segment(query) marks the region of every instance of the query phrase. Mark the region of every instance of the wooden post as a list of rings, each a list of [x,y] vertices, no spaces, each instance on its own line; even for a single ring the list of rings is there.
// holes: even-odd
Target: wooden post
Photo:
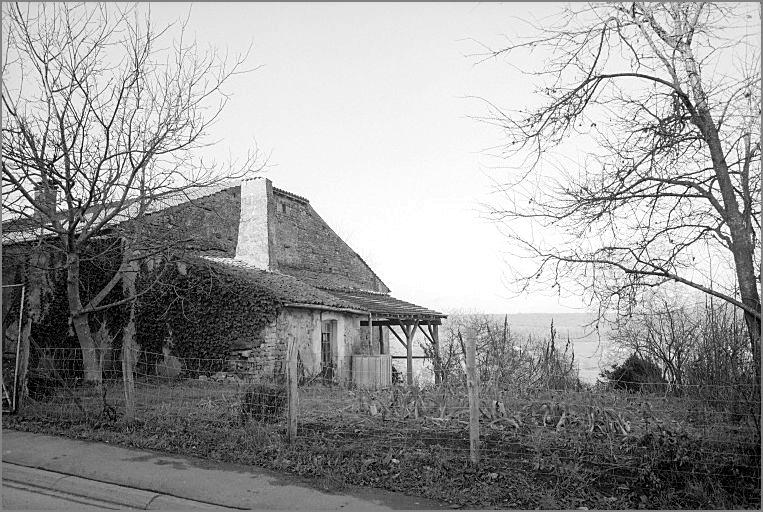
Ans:
[[[413,338],[418,325],[418,321],[414,321],[414,323],[404,325],[401,323],[406,335],[406,348],[407,370],[407,385],[413,385],[413,356],[412,352],[413,344]]]
[[[133,422],[135,418],[135,392],[134,379],[135,357],[133,343],[123,340],[121,360],[122,358],[122,365],[123,387],[125,402],[125,421],[129,423]]]
[[[133,422],[135,418],[135,389],[134,382],[135,356],[134,352],[136,344],[135,339],[136,331],[135,308],[135,299],[128,304],[128,319],[123,331],[122,352],[121,356],[122,366],[122,371],[123,389],[125,401],[125,421],[129,423]],[[129,297],[135,297],[136,293],[136,283],[138,268],[138,264],[132,260],[122,278],[123,292]]]
[[[406,326],[406,346],[407,368],[407,384],[410,386],[413,382],[412,354],[413,343],[412,345],[413,329],[409,329],[409,326]]]
[[[469,404],[469,417],[470,459],[473,464],[477,464],[479,460],[479,404],[478,385],[476,367],[476,341],[474,337],[469,337],[466,342],[466,360],[467,384]]]
[[[369,313],[368,324],[369,339],[368,344],[368,350],[367,354],[372,356],[373,352],[373,318],[371,313]]]
[[[436,324],[427,326],[432,339],[434,355],[434,372],[435,384],[438,385],[442,383],[442,375],[443,373],[442,362],[440,354],[439,340],[438,325]]]
[[[293,444],[296,442],[297,430],[298,398],[297,352],[297,345],[295,336],[290,334],[287,339],[287,362],[286,366],[287,372],[287,390],[286,388],[288,409],[287,410],[287,435],[289,444]]]

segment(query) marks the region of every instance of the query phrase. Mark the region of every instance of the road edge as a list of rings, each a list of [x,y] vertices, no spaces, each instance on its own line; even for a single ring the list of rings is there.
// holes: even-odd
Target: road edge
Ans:
[[[162,509],[183,510],[244,510],[225,506],[214,503],[198,501],[149,490],[115,484],[64,473],[3,461],[2,466],[2,480],[42,489],[46,489],[115,505],[143,510],[158,510]]]

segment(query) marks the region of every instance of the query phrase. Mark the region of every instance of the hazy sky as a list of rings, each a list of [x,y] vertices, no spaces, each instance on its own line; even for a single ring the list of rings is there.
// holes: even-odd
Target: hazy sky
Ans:
[[[271,155],[267,175],[276,186],[308,198],[318,213],[370,264],[396,297],[446,312],[456,308],[492,312],[567,311],[582,304],[578,300],[537,295],[516,297],[506,278],[508,265],[517,264],[504,253],[507,244],[494,225],[480,217],[480,202],[490,201],[491,177],[500,178],[485,150],[501,142],[501,131],[469,118],[486,113],[483,104],[466,96],[481,96],[501,104],[516,105],[531,101],[529,80],[505,63],[490,61],[477,65],[478,41],[498,46],[506,34],[521,31],[519,18],[542,17],[558,10],[557,4],[492,4],[470,3],[383,4],[219,3],[193,3],[188,30],[201,41],[238,53],[253,43],[250,65],[262,67],[231,82],[226,90],[233,96],[213,135],[222,140],[215,150],[221,155],[241,154],[256,141],[261,150]],[[186,15],[190,3],[152,3],[152,18],[159,23]],[[519,69],[532,63],[513,61]]]

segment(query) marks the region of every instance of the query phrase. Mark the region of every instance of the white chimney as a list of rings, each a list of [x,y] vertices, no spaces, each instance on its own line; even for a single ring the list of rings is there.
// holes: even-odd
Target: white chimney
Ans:
[[[242,181],[240,202],[241,206],[238,236],[235,258],[261,269],[270,270],[274,264],[273,253],[273,223],[275,205],[273,199],[272,181],[266,178],[256,178]]]

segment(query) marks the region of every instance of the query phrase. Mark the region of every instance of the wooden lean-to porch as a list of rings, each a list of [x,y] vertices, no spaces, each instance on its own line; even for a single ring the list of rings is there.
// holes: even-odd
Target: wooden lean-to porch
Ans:
[[[406,356],[388,356],[392,358],[403,357],[406,361],[406,381],[409,385],[413,383],[413,358],[426,358],[426,356],[413,356],[413,349],[414,336],[419,332],[431,343],[434,350],[434,373],[435,383],[439,384],[442,378],[441,371],[436,361],[439,361],[439,327],[446,315],[417,305],[400,300],[385,294],[362,291],[330,291],[333,295],[352,303],[357,304],[359,308],[369,312],[367,320],[361,321],[361,327],[367,327],[372,340],[374,328],[387,329],[393,336],[405,349]],[[389,372],[389,380],[391,384],[391,363],[388,370],[377,370]],[[360,364],[370,364],[366,362]]]

